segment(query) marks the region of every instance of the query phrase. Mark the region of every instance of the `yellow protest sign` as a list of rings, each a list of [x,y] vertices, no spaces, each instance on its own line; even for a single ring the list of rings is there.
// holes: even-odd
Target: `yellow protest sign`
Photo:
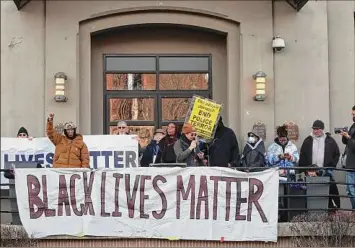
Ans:
[[[194,96],[190,106],[190,110],[185,122],[190,123],[196,130],[198,136],[208,140],[213,138],[216,129],[216,125],[219,119],[220,112],[222,107],[222,105],[216,102],[209,99],[198,96]]]

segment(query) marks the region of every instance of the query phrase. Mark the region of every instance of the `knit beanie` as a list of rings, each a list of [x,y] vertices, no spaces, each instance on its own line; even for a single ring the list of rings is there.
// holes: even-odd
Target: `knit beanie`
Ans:
[[[65,122],[64,129],[64,130],[71,129],[76,129],[76,127],[74,123],[72,122],[67,122],[66,124]]]
[[[312,126],[313,129],[319,129],[324,130],[325,126],[323,122],[321,120],[318,120],[314,121],[314,122]]]
[[[21,133],[25,133],[28,137],[28,130],[27,132],[26,128],[22,127],[18,130],[17,136]]]
[[[195,132],[195,130],[191,124],[190,123],[186,123],[183,125],[182,132],[183,134],[192,133],[190,132]]]

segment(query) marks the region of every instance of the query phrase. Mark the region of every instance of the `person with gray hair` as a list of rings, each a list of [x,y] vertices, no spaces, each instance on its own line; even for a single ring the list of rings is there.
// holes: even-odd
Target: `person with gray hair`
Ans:
[[[117,135],[128,135],[129,133],[129,129],[126,121],[119,121],[117,124],[117,128],[118,132]]]
[[[117,135],[128,135],[131,133],[129,133],[130,131],[128,125],[126,121],[119,121],[117,124],[117,131],[118,129]],[[139,162],[142,158],[143,154],[145,150],[140,144],[140,140],[138,136],[138,135],[134,137],[138,142],[138,152]]]

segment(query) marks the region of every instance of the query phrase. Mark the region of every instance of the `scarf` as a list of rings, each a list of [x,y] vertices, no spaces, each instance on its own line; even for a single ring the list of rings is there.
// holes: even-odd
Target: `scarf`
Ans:
[[[323,167],[324,163],[325,142],[326,135],[324,133],[322,136],[318,137],[315,137],[312,133],[311,135],[313,139],[312,156],[312,164],[314,164],[318,166],[319,167]]]
[[[180,138],[181,140],[189,146],[190,146],[192,141],[191,141],[188,139],[187,138],[185,135],[182,135]]]
[[[163,145],[161,147],[162,152],[165,152],[167,148],[167,147],[171,146],[175,144],[177,140],[177,136],[175,135],[171,135],[173,136],[166,136],[159,142]]]

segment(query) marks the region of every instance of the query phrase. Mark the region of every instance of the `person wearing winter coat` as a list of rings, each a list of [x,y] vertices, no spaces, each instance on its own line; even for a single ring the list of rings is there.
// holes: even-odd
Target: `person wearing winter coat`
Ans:
[[[331,137],[330,133],[324,132],[325,127],[324,123],[320,120],[315,120],[312,126],[312,132],[304,141],[301,147],[300,154],[299,167],[308,167],[312,166],[323,167],[336,167],[339,161],[340,155],[340,151],[338,146],[335,140]],[[321,175],[330,177],[330,181],[334,182],[333,176],[331,170],[316,170],[315,173],[307,172],[306,173],[311,176],[316,176]],[[329,208],[340,208],[340,197],[331,197],[329,200]],[[336,184],[330,184],[329,190],[329,194],[334,195],[339,195],[338,188]]]
[[[355,210],[355,104],[352,108],[352,122],[353,122],[348,132],[344,131],[341,131],[340,135],[342,136],[342,142],[345,146],[346,144],[345,151],[346,156],[345,160],[345,164],[343,165],[345,169],[349,169],[345,172],[347,186],[346,187],[346,191],[349,197],[351,205],[352,205],[352,209]]]
[[[274,141],[274,143],[269,146],[267,153],[267,162],[269,167],[277,167],[281,168],[279,171],[280,176],[283,177],[287,176],[289,172],[294,175],[294,171],[282,170],[282,168],[286,168],[293,167],[298,163],[299,159],[299,154],[296,146],[293,142],[288,139],[288,134],[287,129],[285,125],[277,127],[277,136]]]
[[[147,146],[144,152],[140,163],[142,167],[148,167],[152,163],[161,163],[161,152],[160,147],[159,145],[161,141],[165,136],[165,131],[162,129],[157,129],[154,134],[154,136],[150,143]]]
[[[228,167],[237,167],[240,162],[240,158],[238,142],[235,134],[233,130],[225,126],[222,120],[222,117],[220,117],[216,131],[216,132],[212,141],[208,148],[209,162],[209,166]]]
[[[204,155],[199,149],[198,142],[197,144],[196,137],[196,132],[192,125],[188,123],[185,123],[182,129],[182,134],[180,138],[174,145],[174,149],[176,156],[176,162],[179,163],[186,163],[188,168],[189,167],[200,166],[204,165],[203,161],[204,157]]]
[[[53,122],[54,114],[50,114],[47,120],[47,126],[46,128],[48,137],[55,146],[55,153],[53,159],[53,168],[89,168],[89,152],[86,144],[84,143],[82,134],[76,134],[76,126],[71,122],[65,123],[64,128],[64,135],[58,133],[54,130],[53,126]]]
[[[248,139],[243,151],[241,159],[241,166],[246,168],[265,167],[266,165],[266,151],[265,146],[263,141],[260,137],[256,135],[255,131],[253,130],[253,131],[248,133]],[[260,171],[263,169],[251,169],[247,171],[253,172]]]
[[[178,139],[178,133],[177,126],[173,123],[169,123],[167,127],[166,134],[166,136],[162,138],[159,144],[160,153],[160,157],[156,158],[162,163],[175,163],[176,161],[176,155],[174,149],[174,145]]]

